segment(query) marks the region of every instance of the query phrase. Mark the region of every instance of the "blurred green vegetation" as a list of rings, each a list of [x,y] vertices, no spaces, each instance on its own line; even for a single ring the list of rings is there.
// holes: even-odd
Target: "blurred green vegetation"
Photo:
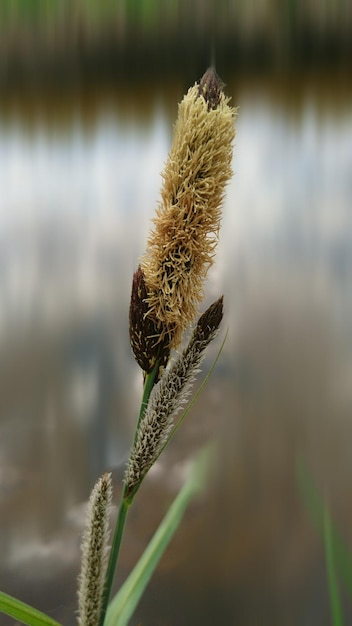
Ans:
[[[174,16],[178,4],[177,0],[169,0],[165,3],[158,0],[85,0],[81,1],[75,0],[11,0],[11,2],[0,2],[0,15],[3,26],[10,24],[23,26],[27,23],[42,22],[44,26],[49,26],[50,22],[54,25],[59,21],[70,16],[77,16],[92,25],[100,25],[112,18],[126,17],[138,22],[151,21],[157,22],[157,17],[161,9],[163,14]]]
[[[315,22],[318,27],[331,25],[332,21],[342,23],[352,18],[351,4],[349,0],[216,0],[202,0],[192,3],[185,0],[129,0],[11,0],[11,2],[0,2],[1,28],[9,24],[23,24],[29,21],[48,21],[56,22],[70,15],[77,15],[91,24],[102,24],[106,19],[110,20],[115,18],[144,24],[149,21],[155,27],[162,25],[162,19],[167,17],[172,21],[177,21],[180,17],[186,20],[195,15],[202,21],[216,14],[228,26],[228,19],[252,20],[254,24],[263,26],[267,23],[274,22],[281,16],[291,17],[296,14],[304,22]]]
[[[57,69],[67,78],[70,74],[118,71],[120,74],[139,71],[145,74],[160,73],[187,66],[203,67],[211,61],[212,50],[215,50],[217,63],[235,65],[239,68],[257,67],[284,68],[291,66],[349,66],[352,58],[352,3],[348,0],[200,0],[194,2],[183,0],[12,0],[0,2],[0,81],[15,80],[19,77],[42,77]]]

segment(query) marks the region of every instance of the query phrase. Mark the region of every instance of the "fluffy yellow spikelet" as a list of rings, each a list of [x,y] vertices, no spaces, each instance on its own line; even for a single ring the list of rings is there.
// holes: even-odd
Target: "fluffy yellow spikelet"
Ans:
[[[174,348],[179,344],[183,332],[194,319],[203,296],[203,285],[207,272],[213,261],[214,251],[218,238],[225,187],[232,174],[232,146],[235,134],[234,121],[236,110],[229,106],[229,99],[221,91],[222,84],[214,70],[210,68],[199,83],[191,87],[179,106],[173,141],[164,172],[160,203],[153,221],[154,225],[147,243],[147,250],[141,261],[148,293],[148,316],[162,324],[172,338],[171,344]]]

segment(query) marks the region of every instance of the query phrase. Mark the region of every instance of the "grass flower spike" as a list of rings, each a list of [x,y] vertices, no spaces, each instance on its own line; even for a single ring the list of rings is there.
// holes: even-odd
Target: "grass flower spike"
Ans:
[[[140,425],[136,439],[130,455],[125,475],[125,484],[127,495],[137,490],[143,479],[158,457],[169,436],[174,424],[173,419],[187,400],[204,354],[205,349],[214,338],[216,334],[223,316],[223,298],[221,297],[207,309],[205,313],[200,317],[187,346],[164,373],[161,379],[152,391],[149,402]]]
[[[208,270],[212,263],[220,225],[222,203],[226,184],[231,176],[232,145],[235,134],[234,125],[235,110],[229,106],[229,99],[221,91],[222,83],[211,67],[199,82],[190,89],[180,104],[172,145],[163,175],[163,184],[161,192],[161,201],[157,209],[153,228],[141,264],[148,293],[148,317],[157,324],[161,324],[161,339],[166,331],[171,339],[172,348],[180,343],[183,332],[195,318],[203,293],[203,284]]]
[[[154,320],[148,316],[147,289],[145,284],[144,273],[140,266],[139,266],[133,277],[129,315],[129,322],[130,344],[136,360],[145,373],[150,373],[158,360],[160,366],[162,366],[167,362],[170,351],[170,341],[171,337],[167,328],[163,326],[162,322]]]
[[[203,296],[204,282],[209,268],[212,264],[220,226],[222,204],[226,185],[231,175],[232,147],[235,134],[234,121],[236,109],[229,107],[229,99],[222,92],[223,83],[211,67],[198,83],[191,87],[179,106],[172,145],[164,171],[161,196],[145,253],[133,277],[129,313],[129,328],[130,344],[136,360],[143,371],[143,388],[130,455],[127,462],[111,544],[109,527],[112,496],[112,476],[107,472],[97,481],[90,495],[87,520],[81,547],[81,568],[78,580],[78,626],[115,626],[129,623],[138,602],[160,558],[178,525],[190,499],[204,483],[207,455],[202,457],[179,493],[142,556],[114,598],[110,601],[128,513],[144,479],[180,426],[213,368],[190,403],[191,390],[207,347],[217,334],[223,315],[223,296],[215,302],[199,317],[198,308]],[[44,614],[0,591],[0,611],[31,625],[51,623],[55,626],[61,625]]]
[[[199,83],[191,87],[179,106],[172,145],[164,171],[161,196],[145,253],[133,278],[129,314],[129,332],[132,351],[144,374],[143,392],[133,442],[124,477],[124,483],[105,581],[99,626],[103,626],[112,587],[127,515],[136,494],[144,479],[180,425],[185,414],[175,418],[188,399],[206,349],[217,333],[223,314],[223,298],[218,298],[195,323],[203,293],[204,280],[212,263],[220,226],[222,204],[226,185],[231,175],[232,147],[235,134],[234,119],[237,111],[229,106],[229,100],[222,92],[223,84],[213,69],[209,68]],[[184,332],[194,326],[189,341],[181,348]]]
[[[112,481],[111,474],[105,473],[97,482],[91,493],[89,501],[87,525],[82,542],[82,558],[78,592],[79,609],[78,622],[79,626],[97,626],[100,620],[105,577],[108,559],[109,521],[112,497]]]

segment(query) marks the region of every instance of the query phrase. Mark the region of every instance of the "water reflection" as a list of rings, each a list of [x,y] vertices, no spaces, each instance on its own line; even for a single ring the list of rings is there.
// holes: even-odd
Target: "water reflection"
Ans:
[[[229,82],[228,90],[240,106],[234,165],[236,175],[228,190],[218,257],[206,288],[209,300],[224,292],[230,334],[220,364],[188,423],[143,488],[131,518],[121,559],[121,577],[133,565],[183,478],[194,449],[214,436],[220,440],[221,458],[206,500],[192,507],[135,616],[145,624],[262,624],[329,623],[323,551],[298,495],[295,479],[296,456],[301,454],[328,495],[333,513],[348,540],[352,513],[349,503],[351,383],[351,214],[349,209],[352,134],[350,93],[344,82],[293,83]],[[117,486],[128,449],[139,395],[140,378],[129,352],[127,333],[127,313],[132,272],[143,249],[149,221],[157,200],[162,166],[170,141],[170,130],[184,86],[176,82],[164,89],[79,93],[46,100],[6,98],[0,108],[0,411],[1,587],[49,611],[57,619],[73,624],[74,590],[85,501],[96,477],[106,468],[113,468]]]

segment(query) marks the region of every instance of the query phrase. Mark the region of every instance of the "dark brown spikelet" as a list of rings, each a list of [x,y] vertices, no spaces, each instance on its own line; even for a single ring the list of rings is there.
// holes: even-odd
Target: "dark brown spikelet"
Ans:
[[[170,351],[170,343],[171,339],[170,332],[166,332],[161,323],[159,324],[148,316],[149,309],[147,299],[148,295],[142,268],[139,266],[133,276],[129,316],[129,324],[130,344],[136,360],[139,365],[147,374],[151,372],[158,359],[160,368],[167,363]]]
[[[208,104],[208,110],[214,109],[218,108],[220,101],[220,97],[222,89],[224,85],[223,81],[219,77],[213,67],[209,67],[201,79],[198,90],[198,94],[203,97]]]
[[[200,317],[197,323],[195,330],[195,336],[198,341],[207,341],[209,337],[215,333],[218,329],[220,325],[221,321],[223,317],[223,295],[218,300],[213,303]]]

